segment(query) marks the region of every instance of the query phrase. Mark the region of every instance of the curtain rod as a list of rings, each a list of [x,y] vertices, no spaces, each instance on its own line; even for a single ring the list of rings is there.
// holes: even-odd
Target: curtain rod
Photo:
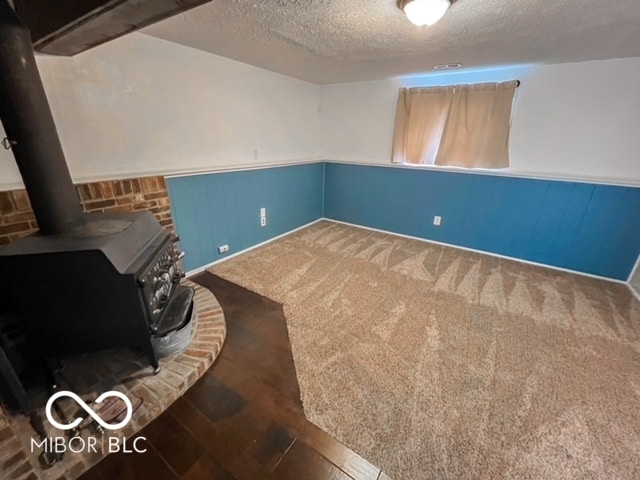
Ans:
[[[510,82],[515,80],[509,80],[502,82],[486,82],[470,83],[466,83],[447,85],[437,85],[423,86],[403,87],[408,90],[417,89],[440,88],[449,87],[453,87],[453,88],[462,86],[467,85],[478,85],[495,83],[496,84],[501,83],[505,83]],[[520,79],[516,79],[516,88],[520,87],[521,83]]]

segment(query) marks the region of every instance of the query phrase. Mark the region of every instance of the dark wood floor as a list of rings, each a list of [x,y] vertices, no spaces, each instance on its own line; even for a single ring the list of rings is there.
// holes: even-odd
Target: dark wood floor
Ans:
[[[390,478],[377,468],[307,421],[303,414],[287,330],[281,305],[208,273],[191,278],[213,292],[223,308],[227,324],[227,338],[221,354],[212,368],[179,400],[139,434],[147,438],[148,451],[143,454],[111,454],[83,476],[82,480],[133,479],[137,480],[254,479],[324,479],[386,480]]]

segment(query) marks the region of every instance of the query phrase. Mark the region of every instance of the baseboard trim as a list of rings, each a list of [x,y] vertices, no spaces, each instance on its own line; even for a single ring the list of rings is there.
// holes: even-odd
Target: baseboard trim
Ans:
[[[324,218],[320,218],[291,230],[255,245],[239,251],[218,260],[214,261],[196,269],[186,272],[186,277],[188,278],[192,276],[203,272],[209,268],[215,265],[257,248],[265,245],[298,231],[308,227],[325,219]]]
[[[494,257],[518,262],[526,264],[550,269],[615,283],[626,285],[635,297],[640,301],[640,293],[635,291],[629,282],[579,271],[540,263],[480,250],[413,236],[342,221],[324,217],[318,219],[286,232],[263,242],[242,250],[193,270],[186,272],[187,278],[205,271],[210,267],[267,244],[303,229],[321,221],[327,221],[372,231],[396,236],[432,244],[445,246],[461,250],[487,255]]]
[[[537,266],[579,275],[597,279],[631,286],[625,281],[601,276],[564,268],[540,263],[494,253],[437,241],[398,233],[374,228],[328,218],[322,218],[325,220],[336,223],[377,232],[396,236],[433,244],[445,246],[461,250],[487,255],[503,259],[510,260],[530,265]]]
[[[636,274],[640,274],[640,256],[639,256],[627,280],[627,284],[633,295],[640,301],[640,291],[636,290],[633,285],[632,283],[632,279],[634,278]]]

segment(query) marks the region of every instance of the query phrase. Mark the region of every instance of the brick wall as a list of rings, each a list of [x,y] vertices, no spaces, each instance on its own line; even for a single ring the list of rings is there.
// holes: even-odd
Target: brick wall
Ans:
[[[163,226],[172,231],[174,230],[168,194],[164,178],[159,176],[103,181],[77,185],[76,189],[85,212],[131,212],[148,210],[152,212]],[[38,226],[25,190],[0,191],[0,246],[11,243],[17,239],[38,231]]]

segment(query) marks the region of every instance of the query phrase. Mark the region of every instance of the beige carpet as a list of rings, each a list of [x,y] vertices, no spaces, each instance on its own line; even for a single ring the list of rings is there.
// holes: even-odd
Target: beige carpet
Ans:
[[[212,272],[284,304],[305,414],[307,418],[397,479],[640,479],[640,303],[621,285],[324,221],[211,268]]]

